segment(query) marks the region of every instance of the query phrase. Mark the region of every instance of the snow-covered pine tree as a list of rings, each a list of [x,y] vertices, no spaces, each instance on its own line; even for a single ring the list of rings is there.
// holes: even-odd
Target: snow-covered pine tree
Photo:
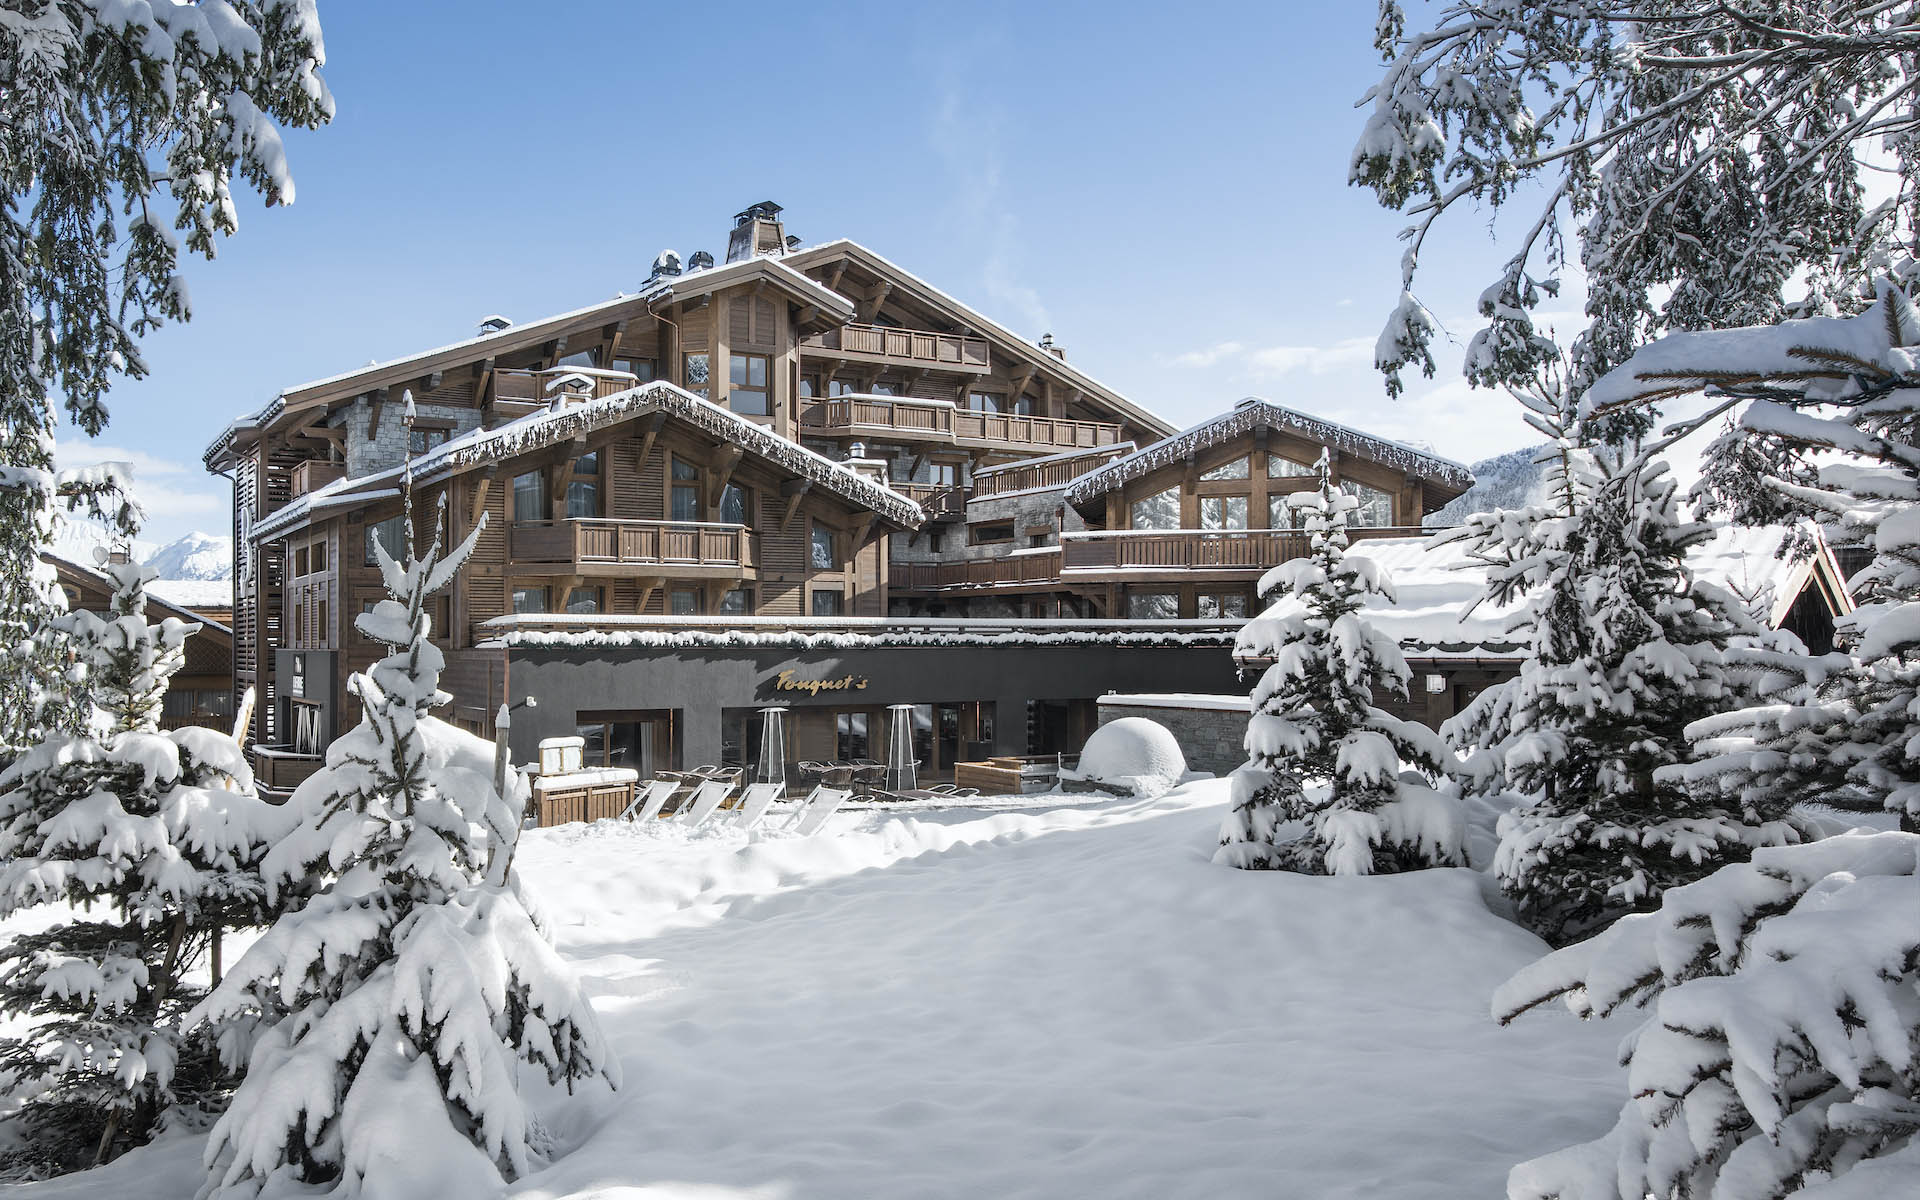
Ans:
[[[1422,725],[1394,717],[1374,704],[1375,696],[1406,697],[1410,672],[1396,643],[1370,626],[1361,611],[1369,596],[1393,597],[1391,579],[1373,561],[1347,554],[1348,520],[1358,501],[1333,483],[1328,456],[1321,453],[1319,490],[1290,498],[1303,517],[1311,552],[1268,573],[1260,589],[1269,610],[1244,625],[1236,653],[1272,660],[1252,694],[1253,712],[1245,742],[1250,761],[1234,778],[1234,801],[1216,860],[1247,867],[1268,865],[1307,873],[1364,874],[1462,863],[1462,820],[1453,801],[1403,774],[1403,764],[1438,775],[1448,760],[1442,741]],[[1302,821],[1303,836],[1267,848],[1280,824]]]
[[[1920,878],[1920,835],[1858,832],[1805,844],[1756,850],[1751,860],[1664,893],[1658,912],[1628,916],[1595,938],[1536,960],[1497,991],[1491,1007],[1502,1024],[1559,996],[1583,1019],[1651,1006],[1647,1019],[1622,1042],[1628,1096],[1614,1128],[1601,1139],[1515,1166],[1507,1186],[1511,1200],[1643,1200],[1648,1196],[1740,1200],[1762,1197],[1886,1197],[1911,1194],[1920,1173]]]
[[[451,581],[481,530],[443,557],[438,530],[424,556],[415,556],[410,485],[405,488],[406,562],[376,548],[388,597],[356,620],[360,630],[392,651],[348,685],[363,706],[363,722],[330,746],[325,764],[289,800],[298,825],[268,854],[264,867],[270,889],[298,888],[317,875],[326,881],[302,908],[284,915],[241,959],[191,1019],[260,1019],[258,1036],[224,1043],[230,1061],[246,1059],[246,1078],[207,1146],[208,1196],[255,1196],[298,1184],[356,1195],[372,1176],[393,1194],[489,1195],[529,1168],[531,1118],[519,1095],[520,1064],[533,1064],[555,1085],[600,1077],[617,1086],[617,1071],[584,995],[507,878],[487,878],[489,858],[502,867],[501,837],[519,829],[526,783],[508,768],[504,795],[496,782],[493,746],[430,715],[449,698],[437,688],[443,654],[429,639],[428,597]]]
[[[164,321],[189,318],[186,284],[178,269],[181,248],[212,258],[216,239],[237,228],[231,183],[236,172],[262,190],[269,204],[290,203],[295,193],[274,121],[310,128],[329,120],[333,103],[318,73],[324,54],[314,0],[240,0],[222,4],[122,3],[117,0],[37,0],[0,6],[0,190],[0,539],[0,760],[39,742],[45,729],[67,727],[60,694],[41,683],[57,676],[65,651],[43,634],[65,608],[36,554],[49,541],[60,496],[92,487],[86,472],[63,479],[54,469],[51,393],[58,390],[76,427],[96,435],[107,421],[102,398],[115,377],[146,375],[137,340]]]
[[[0,1013],[29,1021],[27,1032],[0,1045],[0,1062],[28,1135],[7,1166],[25,1172],[73,1169],[145,1141],[178,1102],[205,1103],[221,1086],[211,1048],[184,1040],[177,1019],[199,996],[181,981],[219,920],[250,911],[264,894],[253,866],[277,824],[273,810],[258,799],[238,743],[212,730],[158,730],[166,682],[181,663],[183,642],[197,627],[171,617],[149,626],[145,615],[147,568],[122,563],[103,567],[115,585],[108,613],[77,612],[60,620],[77,659],[72,668],[96,703],[87,733],[54,735],[21,757],[0,779],[0,917],[54,902],[88,907],[41,932],[16,935],[0,952]]]
[[[1730,646],[1762,642],[1767,635],[1735,597],[1694,580],[1685,563],[1688,549],[1712,536],[1710,525],[1680,519],[1676,485],[1651,450],[1637,454],[1582,444],[1578,419],[1563,388],[1528,397],[1529,419],[1550,436],[1549,507],[1473,515],[1443,539],[1460,541],[1489,568],[1488,597],[1498,602],[1528,597],[1513,626],[1528,649],[1517,677],[1488,690],[1442,728],[1462,757],[1465,789],[1520,804],[1502,820],[1494,870],[1525,924],[1556,945],[1584,937],[1628,912],[1651,909],[1664,891],[1747,857],[1754,847],[1797,839],[1786,805],[1755,796],[1746,804],[1726,804],[1710,789],[1691,789],[1680,775],[1693,759],[1684,732],[1689,722],[1744,701],[1741,671],[1727,660]]]
[[[1823,523],[1830,541],[1871,548],[1873,563],[1851,581],[1862,606],[1841,624],[1853,645],[1823,657],[1777,654],[1758,657],[1755,665],[1771,675],[1766,703],[1700,721],[1690,729],[1703,759],[1689,774],[1703,786],[1716,785],[1743,804],[1825,799],[1887,807],[1909,831],[1920,832],[1920,455],[1912,432],[1920,422],[1920,310],[1900,287],[1885,281],[1873,307],[1853,318],[1815,318],[1766,328],[1670,337],[1643,349],[1590,392],[1586,403],[1599,408],[1630,407],[1711,386],[1744,408],[1722,441],[1723,461],[1745,465],[1738,494],[1724,499],[1740,519],[1811,516]]]

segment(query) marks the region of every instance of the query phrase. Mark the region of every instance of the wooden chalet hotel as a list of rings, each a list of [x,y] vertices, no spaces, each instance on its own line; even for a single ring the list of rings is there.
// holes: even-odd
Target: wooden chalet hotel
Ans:
[[[1280,498],[1314,482],[1309,464],[1330,447],[1338,478],[1359,496],[1368,533],[1404,533],[1472,483],[1460,465],[1259,401],[1184,433],[1074,367],[1050,337],[1031,343],[851,240],[804,247],[786,235],[777,205],[758,204],[735,217],[724,260],[664,252],[637,293],[526,324],[491,317],[471,340],[291,388],[220,433],[205,463],[234,482],[236,566],[233,624],[235,689],[259,688],[255,735],[262,783],[286,788],[312,770],[330,740],[359,719],[344,682],[377,656],[352,619],[380,596],[371,541],[399,547],[399,474],[410,457],[423,536],[441,498],[452,539],[486,519],[478,549],[432,615],[457,723],[486,734],[501,702],[537,701],[514,716],[512,750],[524,762],[548,736],[584,734],[589,764],[651,769],[753,759],[761,707],[787,705],[791,759],[847,759],[883,755],[887,705],[913,704],[924,774],[943,777],[958,760],[1078,750],[1104,693],[1238,691],[1231,642],[1264,569],[1305,551]],[[410,432],[401,416],[409,392],[418,412]]]

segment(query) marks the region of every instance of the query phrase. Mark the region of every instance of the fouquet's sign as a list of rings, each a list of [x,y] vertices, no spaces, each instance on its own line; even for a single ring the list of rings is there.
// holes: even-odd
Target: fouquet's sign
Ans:
[[[774,679],[773,686],[776,691],[789,692],[803,692],[814,697],[823,692],[838,692],[864,690],[870,681],[865,677],[851,675],[830,679],[797,679],[793,670],[781,670]]]

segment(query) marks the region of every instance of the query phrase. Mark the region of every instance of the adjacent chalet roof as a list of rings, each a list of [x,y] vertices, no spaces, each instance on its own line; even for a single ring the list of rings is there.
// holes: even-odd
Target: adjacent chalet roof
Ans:
[[[1404,654],[1414,660],[1499,660],[1510,664],[1524,657],[1524,647],[1510,627],[1525,600],[1502,605],[1482,600],[1486,567],[1470,558],[1459,542],[1433,546],[1429,538],[1393,538],[1355,541],[1347,553],[1368,558],[1389,571],[1397,598],[1392,604],[1374,596],[1367,602],[1365,616],[1374,626],[1398,640]],[[1770,625],[1779,627],[1797,597],[1817,575],[1823,589],[1849,611],[1851,600],[1831,551],[1810,526],[1807,532],[1816,539],[1813,555],[1797,560],[1788,543],[1795,531],[1787,527],[1728,527],[1690,552],[1689,564],[1698,580],[1716,585],[1750,603],[1766,603]],[[1282,616],[1299,602],[1289,596],[1243,626],[1234,656],[1243,661],[1259,661],[1272,657],[1272,617]]]
[[[802,269],[845,256],[890,281],[895,288],[938,310],[944,311],[957,323],[988,339],[1001,354],[1031,363],[1070,380],[1086,394],[1136,424],[1163,435],[1174,432],[1172,424],[1030,340],[1005,327],[863,245],[845,238],[791,251],[784,259]]]
[[[57,574],[66,582],[95,589],[111,596],[115,588],[113,581],[97,570],[48,551],[42,551],[40,559],[55,568]],[[159,596],[149,586],[147,597],[149,613],[173,617],[185,622],[204,626],[207,630],[231,640],[232,632],[229,627]],[[220,604],[231,605],[230,591]]]
[[[723,442],[733,444],[900,527],[917,528],[925,519],[919,504],[877,482],[669,382],[655,381],[605,398],[555,401],[550,407],[490,429],[475,429],[449,441],[410,463],[412,482],[424,483],[543,448],[656,412],[687,422]],[[361,504],[396,494],[404,467],[337,481],[300,497],[255,524],[253,538],[267,541],[299,526],[314,512],[350,504]]]
[[[1226,412],[1080,477],[1066,490],[1066,501],[1079,507],[1133,480],[1262,427],[1294,433],[1303,438],[1436,483],[1456,495],[1474,483],[1468,467],[1396,441],[1382,438],[1251,396]]]
[[[822,317],[836,324],[853,320],[854,304],[775,257],[757,257],[676,276],[659,276],[637,294],[622,294],[603,302],[524,324],[510,326],[444,346],[286,388],[255,413],[234,420],[209,446],[203,458],[209,470],[223,470],[237,434],[271,426],[289,412],[313,409],[383,387],[403,385],[437,369],[456,367],[493,355],[504,354],[542,344],[569,329],[646,314],[672,300],[687,299],[744,282],[763,281],[805,305],[818,309]]]

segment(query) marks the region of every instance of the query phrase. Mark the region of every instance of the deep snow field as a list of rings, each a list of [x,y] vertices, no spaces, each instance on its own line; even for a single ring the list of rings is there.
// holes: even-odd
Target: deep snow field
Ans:
[[[539,1101],[558,1160],[510,1189],[512,1196],[606,1200],[845,1200],[863,1197],[1439,1198],[1500,1196],[1511,1164],[1605,1132],[1625,1095],[1613,1055],[1630,1021],[1584,1025],[1557,1007],[1499,1029],[1487,1015],[1490,992],[1545,945],[1487,910],[1481,877],[1463,870],[1340,880],[1232,871],[1209,864],[1227,784],[1206,780],[1152,801],[1093,801],[1016,811],[868,809],[841,814],[813,840],[601,824],[529,832],[516,863],[563,951],[579,970],[624,1066],[625,1085]],[[189,1198],[200,1183],[201,1136],[180,1136],[95,1171],[17,1190],[31,1200]]]

